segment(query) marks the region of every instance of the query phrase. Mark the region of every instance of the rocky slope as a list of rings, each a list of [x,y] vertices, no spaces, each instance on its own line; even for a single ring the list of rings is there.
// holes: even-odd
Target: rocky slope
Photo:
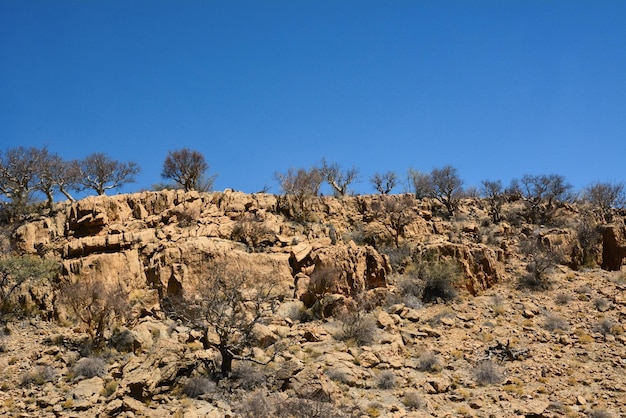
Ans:
[[[85,344],[85,332],[60,303],[54,282],[23,290],[23,296],[37,307],[35,314],[7,318],[0,355],[3,382],[0,392],[0,411],[7,416],[432,416],[512,417],[517,416],[624,416],[626,392],[626,276],[621,270],[626,244],[622,217],[609,225],[597,225],[591,247],[581,237],[582,227],[590,213],[577,206],[561,206],[550,225],[531,225],[523,221],[523,201],[506,204],[507,222],[490,224],[486,202],[468,198],[454,219],[442,218],[434,202],[416,200],[408,196],[366,196],[312,199],[304,220],[294,221],[294,208],[285,197],[228,192],[204,194],[167,191],[85,199],[19,226],[10,237],[14,250],[56,259],[63,265],[59,282],[97,280],[119,284],[131,301],[131,314],[107,333],[107,346],[94,351]],[[191,292],[206,279],[209,265],[226,262],[246,267],[273,282],[277,299],[265,307],[264,316],[254,331],[253,361],[235,361],[233,376],[220,380],[210,379],[211,365],[219,362],[219,352],[206,346],[207,335],[163,311],[163,300]],[[444,260],[458,266],[458,297],[417,300],[407,289],[407,280],[422,275],[421,267]],[[536,252],[523,251],[523,242],[531,240],[561,252],[560,263],[547,270],[542,290],[519,284],[540,260]],[[345,309],[364,299],[369,302],[350,316]]]

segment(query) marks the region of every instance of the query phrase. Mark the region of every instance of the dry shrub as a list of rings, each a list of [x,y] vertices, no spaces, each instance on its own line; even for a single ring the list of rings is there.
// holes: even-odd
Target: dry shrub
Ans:
[[[486,360],[478,363],[475,368],[473,372],[474,377],[477,383],[482,386],[487,385],[500,383],[504,379],[504,375],[500,372],[497,366],[490,360]]]
[[[58,376],[58,374],[55,369],[49,366],[37,366],[37,367],[23,374],[21,380],[21,385],[26,387],[34,384],[40,386],[48,382],[56,380]]]
[[[418,363],[418,370],[425,372],[433,372],[438,371],[441,367],[441,362],[438,356],[437,356],[431,351],[426,351],[420,355]]]
[[[372,315],[362,312],[359,310],[347,310],[340,315],[339,318],[342,322],[342,339],[352,341],[359,346],[370,345],[374,339],[377,327],[376,321]]]
[[[231,239],[245,244],[252,250],[257,251],[267,246],[271,246],[275,233],[268,227],[267,227],[262,216],[257,213],[246,212],[239,218],[234,227],[231,235]]]
[[[81,359],[77,361],[73,368],[74,374],[77,376],[83,376],[87,378],[91,378],[97,376],[102,377],[106,372],[107,365],[105,361],[101,358],[91,358],[87,357]]]
[[[402,401],[405,407],[410,410],[414,410],[421,409],[425,404],[423,399],[417,391],[409,391],[405,393]]]
[[[376,383],[378,388],[383,389],[391,389],[395,387],[397,382],[396,376],[394,372],[390,370],[384,370],[378,375]]]
[[[200,216],[200,208],[196,206],[192,206],[194,207],[189,207],[177,208],[173,210],[173,214],[175,215],[178,222],[179,226],[184,227],[188,227],[196,224]]]
[[[571,294],[562,292],[558,294],[557,294],[555,298],[555,302],[559,305],[567,305],[573,298]]]
[[[190,398],[197,398],[201,396],[214,390],[216,386],[214,382],[206,378],[192,378],[186,383],[182,389],[183,394]]]
[[[543,328],[549,331],[565,331],[569,328],[569,324],[566,320],[559,316],[551,313],[546,313],[544,321]]]

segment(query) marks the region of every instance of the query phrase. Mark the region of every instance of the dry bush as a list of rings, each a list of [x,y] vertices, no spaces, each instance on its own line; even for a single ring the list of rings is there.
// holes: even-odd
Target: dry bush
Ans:
[[[417,391],[409,391],[404,394],[402,402],[407,409],[411,410],[415,410],[420,409],[425,406],[425,402]]]
[[[200,208],[196,206],[188,207],[177,208],[171,212],[175,215],[178,223],[180,227],[188,227],[192,226],[196,224],[199,218],[201,213]]]
[[[473,374],[474,378],[478,384],[482,386],[487,385],[500,383],[504,379],[504,375],[498,368],[495,363],[490,360],[486,360],[478,363],[474,369]]]
[[[264,387],[267,383],[267,375],[261,370],[259,366],[247,363],[240,363],[233,370],[231,377],[232,380],[237,382],[239,387],[247,391],[262,387]]]
[[[594,300],[594,305],[596,309],[600,312],[604,312],[610,309],[612,305],[611,301],[608,299],[603,297],[599,297]]]
[[[378,376],[376,382],[377,387],[381,389],[392,389],[396,386],[397,382],[396,376],[394,372],[390,370],[383,370]]]
[[[550,274],[556,265],[562,262],[565,249],[559,246],[550,246],[545,243],[538,237],[531,237],[521,242],[520,249],[528,261],[526,266],[527,274],[520,277],[518,284],[521,289],[542,290],[549,289],[552,284],[550,278]]]
[[[609,412],[603,409],[593,409],[589,411],[586,414],[588,418],[613,418],[613,415]]]
[[[257,390],[244,398],[240,405],[236,408],[236,412],[245,418],[324,418],[333,417],[340,418],[346,416],[331,403],[299,398],[284,398],[275,394],[270,394],[264,389]]]
[[[395,247],[399,247],[400,237],[404,238],[406,227],[416,220],[417,215],[414,208],[415,202],[412,196],[408,195],[404,195],[400,197],[396,196],[381,196],[379,200],[372,202],[372,208],[374,215],[383,225],[392,237]]]
[[[439,357],[435,353],[431,351],[426,351],[420,355],[418,363],[418,370],[425,372],[433,372],[437,371],[441,369],[441,361]]]
[[[555,296],[555,302],[559,305],[566,305],[570,302],[572,301],[573,297],[571,294],[563,292],[560,293]]]
[[[197,398],[207,393],[214,391],[216,387],[215,383],[210,380],[206,378],[190,378],[187,382],[182,389],[183,394],[190,398]]]
[[[608,335],[618,335],[624,332],[620,324],[610,318],[606,317],[603,318],[594,325],[594,330],[599,333],[606,337]]]
[[[424,281],[424,285],[422,299],[425,303],[441,300],[445,302],[456,299],[458,295],[458,291],[455,286],[458,284],[462,277],[462,273],[459,264],[452,260],[436,260],[431,262],[420,263],[419,267],[419,276]]]
[[[58,374],[55,369],[50,366],[38,366],[31,370],[26,372],[22,375],[21,380],[21,385],[27,387],[32,385],[36,385],[40,386],[46,383],[54,381],[58,378]]]
[[[271,245],[273,239],[275,234],[272,230],[265,225],[263,217],[257,213],[246,212],[239,218],[234,227],[231,235],[231,239],[245,244],[252,250],[257,251],[263,247]]]
[[[0,312],[8,313],[14,310],[18,305],[14,296],[24,285],[33,286],[37,283],[41,283],[46,281],[50,281],[57,276],[59,269],[59,263],[53,260],[45,259],[32,255],[25,255],[21,256],[12,256],[0,258]]]
[[[339,318],[342,322],[342,339],[354,342],[356,345],[361,346],[369,345],[373,342],[377,329],[376,321],[372,315],[358,310],[348,310],[339,315]]]
[[[294,218],[299,221],[307,221],[310,216],[310,201],[319,194],[319,190],[324,178],[323,174],[319,168],[315,167],[308,170],[301,168],[297,170],[291,167],[286,173],[275,173],[275,177],[279,184],[281,189],[285,194],[285,201],[282,203]]]
[[[122,321],[129,310],[126,293],[120,284],[106,284],[103,280],[90,279],[74,282],[66,282],[60,286],[60,302],[71,310],[80,322],[84,324],[94,344],[99,347],[104,341],[106,331],[114,324]]]
[[[546,313],[544,319],[543,328],[549,331],[566,331],[569,327],[569,323],[563,318],[557,315],[550,313]]]
[[[310,311],[306,307],[303,302],[299,301],[288,301],[281,304],[277,311],[278,315],[283,318],[290,319],[291,321],[303,323],[311,321],[313,317]]]
[[[107,365],[105,361],[101,358],[86,357],[81,359],[77,361],[73,368],[74,376],[83,376],[87,378],[90,378],[98,376],[101,377],[106,373]]]

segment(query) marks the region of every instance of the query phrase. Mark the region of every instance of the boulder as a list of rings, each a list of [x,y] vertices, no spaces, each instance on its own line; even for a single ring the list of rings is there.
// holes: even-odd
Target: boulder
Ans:
[[[313,270],[310,276],[308,291],[301,296],[301,300],[310,306],[312,300],[317,300],[320,296],[330,293],[351,296],[373,288],[386,287],[386,276],[390,271],[390,266],[386,257],[377,252],[372,246],[359,247],[352,242],[346,245],[321,247],[310,254],[313,261]]]

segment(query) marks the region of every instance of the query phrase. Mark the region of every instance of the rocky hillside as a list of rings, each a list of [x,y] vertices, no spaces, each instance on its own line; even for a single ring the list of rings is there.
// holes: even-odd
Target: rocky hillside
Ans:
[[[0,391],[0,411],[7,416],[255,416],[441,416],[616,417],[626,415],[626,335],[626,275],[620,271],[626,252],[626,229],[619,213],[607,225],[589,207],[563,204],[545,209],[549,223],[531,224],[526,202],[512,200],[503,204],[504,222],[491,222],[489,201],[465,199],[454,217],[448,218],[435,202],[406,195],[310,198],[303,205],[284,196],[222,192],[202,194],[165,191],[83,199],[45,216],[37,216],[7,233],[5,256],[31,255],[57,261],[62,266],[56,280],[26,282],[15,294],[17,308],[3,313],[0,365],[3,381]],[[172,302],[201,307],[222,290],[212,287],[221,265],[230,265],[232,281],[242,272],[257,282],[251,297],[242,286],[238,295],[248,327],[233,328],[232,370],[224,374],[220,328],[207,312],[200,322]],[[124,313],[107,316],[102,330],[82,319],[67,293],[81,283],[119,289],[124,301]],[[95,312],[99,300],[92,295],[83,312]],[[256,299],[263,284],[270,284],[271,297]]]

